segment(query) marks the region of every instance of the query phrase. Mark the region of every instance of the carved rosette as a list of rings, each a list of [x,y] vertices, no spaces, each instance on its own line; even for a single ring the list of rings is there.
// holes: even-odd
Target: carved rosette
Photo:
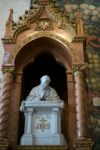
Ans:
[[[7,141],[8,129],[8,124],[9,108],[10,103],[11,89],[12,83],[14,70],[14,66],[3,66],[2,69],[3,75],[4,73],[3,86],[2,97],[1,101],[0,116],[0,142],[5,141]]]
[[[86,64],[81,64],[83,65],[73,65],[74,78],[75,82],[75,87],[76,103],[76,111],[77,127],[77,138],[79,139],[86,138],[87,136],[87,123],[86,108],[86,95],[85,86],[84,75],[86,67]]]

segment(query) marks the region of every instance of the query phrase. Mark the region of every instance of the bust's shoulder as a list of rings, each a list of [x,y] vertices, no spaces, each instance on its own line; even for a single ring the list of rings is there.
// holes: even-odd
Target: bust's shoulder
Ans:
[[[55,88],[49,87],[51,91],[57,92],[55,91],[57,90],[53,89]]]
[[[40,86],[36,86],[32,88],[31,91],[36,91],[39,87]]]

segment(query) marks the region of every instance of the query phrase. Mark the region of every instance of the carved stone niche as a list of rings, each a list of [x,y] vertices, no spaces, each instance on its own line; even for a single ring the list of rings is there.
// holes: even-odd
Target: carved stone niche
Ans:
[[[33,102],[27,101],[23,101],[21,104],[20,110],[23,112],[24,112],[25,118],[25,124],[24,133],[21,138],[20,144],[23,145],[65,145],[66,143],[64,136],[61,132],[61,116],[62,110],[64,106],[64,104],[62,100],[58,100],[56,101],[53,100],[49,101],[31,101]]]

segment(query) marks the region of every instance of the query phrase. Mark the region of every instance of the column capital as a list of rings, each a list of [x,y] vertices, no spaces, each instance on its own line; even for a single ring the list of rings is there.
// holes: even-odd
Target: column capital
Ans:
[[[15,72],[15,66],[11,65],[2,65],[2,70],[3,74],[7,74],[6,73],[10,74],[14,74]]]
[[[80,75],[85,72],[85,71],[88,67],[88,64],[86,63],[82,64],[73,64],[72,69],[74,74],[76,75]]]

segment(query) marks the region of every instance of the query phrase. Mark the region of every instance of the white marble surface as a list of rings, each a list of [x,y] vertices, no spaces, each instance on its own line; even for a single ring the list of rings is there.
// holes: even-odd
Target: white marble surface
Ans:
[[[25,122],[24,133],[22,137],[21,138],[21,145],[62,145],[66,144],[66,142],[64,138],[64,136],[61,132],[61,116],[62,110],[64,107],[64,102],[61,100],[56,101],[52,100],[48,101],[42,101],[32,102],[26,101],[22,102],[21,106],[20,109],[23,112],[24,112],[25,118]],[[23,106],[23,109],[21,109],[22,108]]]

